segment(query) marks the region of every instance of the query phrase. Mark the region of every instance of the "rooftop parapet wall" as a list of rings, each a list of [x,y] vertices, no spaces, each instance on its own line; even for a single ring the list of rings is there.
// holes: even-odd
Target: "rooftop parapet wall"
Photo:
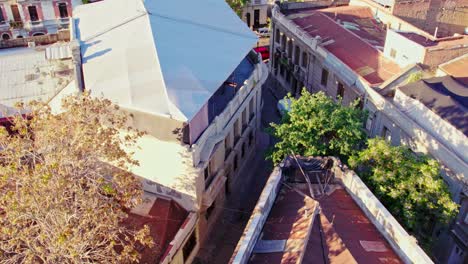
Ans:
[[[261,232],[275,201],[281,186],[281,181],[283,176],[280,168],[276,167],[271,174],[263,190],[255,208],[242,236],[236,247],[229,263],[234,264],[242,264],[247,263],[250,257],[258,239],[259,239]]]
[[[419,246],[413,236],[410,236],[392,215],[368,188],[355,172],[346,168],[340,168],[340,166],[336,166],[336,164],[341,164],[339,160],[335,159],[335,166],[333,169],[336,177],[344,186],[353,199],[382,234],[405,263],[434,263]]]

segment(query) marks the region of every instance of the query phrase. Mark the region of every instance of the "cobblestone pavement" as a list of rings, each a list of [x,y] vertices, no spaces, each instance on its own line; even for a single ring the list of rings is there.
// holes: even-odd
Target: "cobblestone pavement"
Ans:
[[[217,221],[206,243],[201,248],[194,263],[205,264],[223,264],[228,262],[241,236],[266,182],[273,168],[271,161],[265,161],[265,152],[270,147],[273,142],[272,138],[263,129],[271,122],[278,122],[280,119],[277,109],[276,111],[277,97],[283,92],[276,92],[273,94],[272,89],[276,89],[275,83],[270,77],[264,85],[262,89],[263,102],[262,117],[262,131],[259,131],[259,137],[257,149],[252,160],[244,168],[244,172],[240,175],[246,175],[245,179],[243,183],[227,197],[224,209]]]

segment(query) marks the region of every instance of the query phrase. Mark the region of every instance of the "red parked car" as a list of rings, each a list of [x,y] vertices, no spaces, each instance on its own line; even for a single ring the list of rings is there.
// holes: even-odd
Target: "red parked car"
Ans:
[[[253,49],[256,51],[256,52],[261,54],[262,60],[266,60],[269,59],[270,55],[268,46],[263,46],[265,47],[257,47]]]

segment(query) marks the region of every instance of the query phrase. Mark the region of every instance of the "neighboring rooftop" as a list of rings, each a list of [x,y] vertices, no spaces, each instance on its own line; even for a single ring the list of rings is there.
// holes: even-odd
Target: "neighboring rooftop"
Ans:
[[[169,244],[175,237],[177,233],[186,220],[189,214],[183,207],[173,200],[145,192],[144,198],[144,202],[136,208],[129,214],[129,218],[125,220],[124,224],[136,228],[141,228],[145,225],[148,225],[150,229],[150,234],[156,246],[152,248],[145,247],[141,254],[142,256],[141,263],[158,263],[161,258],[168,248]]]
[[[241,239],[231,259],[231,263],[242,263],[241,259],[248,260],[248,263],[349,263],[403,263],[400,258],[392,248],[385,238],[354,200],[342,184],[335,180],[334,169],[336,165],[334,160],[330,158],[298,158],[302,168],[312,183],[313,199],[308,196],[310,192],[303,175],[294,160],[290,156],[282,164],[280,168],[276,168],[265,187]],[[265,223],[261,224],[264,217]]]
[[[82,42],[82,54],[85,86],[96,94],[101,95],[116,102],[123,107],[147,113],[171,118],[180,121],[189,121],[195,116],[235,70],[257,41],[257,37],[237,16],[224,1],[214,0],[199,1],[179,0],[143,1],[137,0],[113,0],[78,6],[74,12],[74,20],[78,39]]]
[[[399,88],[400,91],[412,98],[419,101],[435,113],[468,136],[468,86],[467,86],[450,76],[444,76],[426,79],[411,83]]]
[[[46,57],[46,51],[47,45],[35,48],[22,48],[0,49],[0,103],[6,106],[12,106],[17,102],[22,101],[26,102],[30,100],[41,100],[46,101],[52,98],[58,92],[73,80],[72,60],[48,60]]]
[[[461,56],[439,66],[439,67],[442,71],[468,86],[468,54],[464,54],[466,55]]]
[[[394,62],[386,58],[373,44],[369,44],[369,41],[374,42],[376,46],[380,46],[381,42],[380,37],[381,33],[378,29],[378,25],[377,21],[372,22],[368,12],[364,8],[349,6],[320,10],[304,10],[299,9],[289,12],[287,16],[290,19],[312,37],[320,36],[322,40],[322,46],[368,82],[373,85],[377,85],[384,82],[399,73],[403,70]],[[356,25],[345,23],[348,26],[342,26],[333,20],[335,11],[341,15],[343,19],[353,17],[352,21],[360,21]],[[356,33],[361,27],[367,32]],[[366,19],[362,19],[358,16],[352,14],[358,14]],[[363,27],[364,23],[368,26]]]
[[[362,6],[342,6],[338,7],[333,7],[319,10],[338,23],[347,29],[359,36],[359,37],[378,49],[383,50],[386,36],[386,25],[376,20],[370,8]]]
[[[420,34],[413,32],[395,31],[398,33],[408,39],[426,48],[434,47],[441,48],[445,48],[463,46],[468,46],[468,36],[462,36],[464,35],[442,38],[429,38]]]

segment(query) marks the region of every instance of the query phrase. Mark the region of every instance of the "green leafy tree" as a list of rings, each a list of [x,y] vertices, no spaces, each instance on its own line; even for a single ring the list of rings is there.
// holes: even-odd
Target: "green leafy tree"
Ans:
[[[380,138],[368,139],[368,146],[357,155],[350,158],[349,163],[378,198],[409,232],[416,236],[425,249],[430,249],[432,232],[436,223],[447,224],[457,214],[458,208],[457,204],[452,201],[447,187],[440,175],[440,166],[438,162],[424,155],[418,157],[405,146],[392,146],[386,141]]]
[[[355,107],[349,107],[336,103],[322,92],[312,94],[304,89],[300,98],[296,99],[288,95],[289,100],[291,100],[290,111],[285,114],[280,124],[271,124],[271,132],[279,141],[275,145],[269,157],[275,163],[279,163],[285,156],[290,155],[292,150],[295,154],[307,156],[314,156],[325,155],[338,156],[345,160],[359,149],[360,144],[367,138],[363,127],[363,123],[366,117],[366,113]]]
[[[249,0],[226,0],[226,1],[229,5],[236,13],[240,18],[242,15],[242,10],[243,8]]]
[[[62,103],[64,112],[55,115],[47,105],[34,101],[26,106],[19,106],[20,111],[29,113],[26,117],[19,115],[11,119],[12,127],[0,129],[0,263],[123,263],[136,262],[140,257],[136,247],[153,245],[148,227],[129,228],[121,224],[127,217],[127,212],[141,201],[142,190],[140,181],[128,171],[129,167],[138,164],[122,146],[133,146],[142,133],[131,130],[125,137],[119,132],[123,129],[128,130],[126,116],[107,100],[90,98],[87,94],[67,97]]]

